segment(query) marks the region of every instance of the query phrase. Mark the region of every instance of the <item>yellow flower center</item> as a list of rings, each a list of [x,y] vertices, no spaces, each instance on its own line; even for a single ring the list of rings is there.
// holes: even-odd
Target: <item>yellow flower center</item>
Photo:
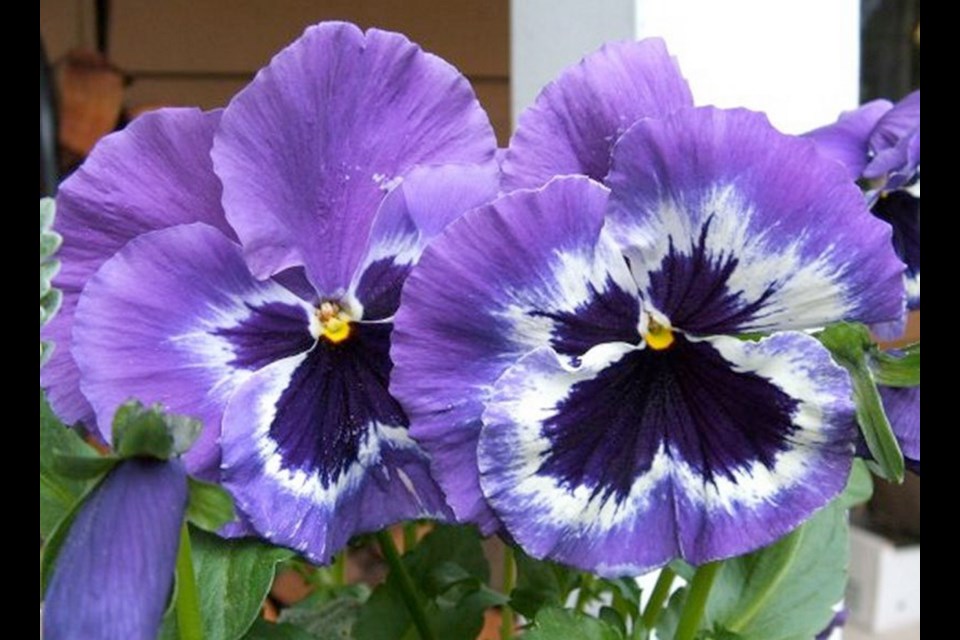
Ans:
[[[341,343],[349,337],[352,329],[351,324],[351,317],[336,302],[328,301],[321,303],[316,312],[316,316],[320,327],[320,335],[325,339],[335,344]]]
[[[646,332],[644,336],[647,346],[654,350],[664,350],[670,347],[674,343],[675,339],[672,329],[668,326],[663,325],[651,318],[648,323]]]

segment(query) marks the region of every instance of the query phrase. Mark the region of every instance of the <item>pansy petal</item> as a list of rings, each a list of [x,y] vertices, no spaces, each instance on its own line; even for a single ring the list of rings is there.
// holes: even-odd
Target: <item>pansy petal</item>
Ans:
[[[309,349],[314,341],[310,329],[312,307],[273,281],[256,281],[246,269],[239,246],[210,226],[196,222],[150,233],[136,238],[105,264],[90,281],[79,301],[74,332],[74,354],[81,370],[83,391],[94,407],[102,436],[109,441],[113,414],[118,406],[132,397],[148,404],[160,402],[171,412],[195,417],[204,423],[204,431],[186,456],[191,471],[215,479],[219,462],[218,436],[222,412],[233,391],[255,371],[274,361]]]
[[[865,177],[873,179],[888,177],[887,188],[898,188],[903,181],[909,179],[918,167],[920,162],[920,90],[910,94],[896,104],[878,122],[869,140],[869,148],[873,157],[863,173]]]
[[[804,136],[815,141],[822,153],[840,162],[847,168],[851,180],[855,181],[859,179],[870,158],[868,142],[875,126],[880,119],[894,105],[886,100],[876,100],[865,104],[852,111],[844,112],[835,123],[807,132]]]
[[[682,337],[667,351],[642,350],[623,343],[606,343],[585,354],[580,367],[571,368],[546,349],[528,355],[499,379],[486,411],[478,448],[483,492],[511,535],[533,556],[549,558],[608,576],[636,575],[679,557],[696,564],[747,552],[769,543],[795,527],[842,490],[852,461],[854,437],[849,380],[818,342],[800,333],[783,333],[753,344],[726,337],[694,342]]]
[[[504,161],[504,185],[507,190],[538,187],[557,175],[581,174],[600,181],[607,173],[610,165],[610,152],[619,135],[641,118],[662,116],[676,109],[693,105],[693,98],[675,60],[670,56],[662,39],[652,38],[637,42],[610,42],[568,69],[543,89],[533,105],[521,114]]]
[[[397,521],[422,517],[449,518],[449,512],[440,490],[430,476],[426,456],[408,435],[406,416],[388,391],[390,324],[358,325],[348,339],[335,345],[321,339],[312,351],[277,362],[257,373],[235,393],[223,416],[223,480],[254,527],[271,542],[295,548],[313,560],[325,564],[356,534],[378,530]]]
[[[483,500],[476,475],[475,452],[484,395],[500,374],[524,353],[548,345],[573,358],[612,335],[638,343],[639,304],[630,274],[621,255],[601,231],[608,192],[604,187],[583,177],[558,178],[537,191],[516,191],[488,205],[470,211],[434,239],[407,280],[397,316],[392,353],[396,366],[390,387],[410,415],[412,436],[430,453],[434,472],[459,519],[478,522],[486,532],[497,526]]]
[[[262,279],[292,266],[303,265],[313,285],[323,294],[332,296],[343,293],[358,265],[374,217],[384,194],[416,164],[471,163],[492,160],[496,144],[491,125],[466,79],[442,59],[426,53],[401,35],[372,29],[364,33],[351,24],[328,22],[309,28],[301,38],[279,53],[227,107],[213,149],[214,166],[223,183],[226,215],[238,233],[253,273]]]
[[[220,119],[220,111],[204,113],[196,109],[162,109],[145,114],[131,122],[125,129],[102,139],[79,169],[61,184],[57,201],[56,229],[63,237],[63,244],[58,252],[62,267],[52,284],[63,292],[63,304],[58,314],[42,331],[43,339],[53,341],[57,346],[50,361],[41,372],[41,381],[56,412],[64,422],[93,421],[93,411],[79,389],[79,374],[70,349],[75,308],[83,287],[100,266],[130,240],[146,232],[184,223],[205,222],[233,237],[220,206],[221,185],[213,173],[209,155],[215,129]]]
[[[468,210],[493,200],[498,194],[500,177],[498,165],[492,161],[485,164],[468,165],[458,164],[416,167],[384,198],[370,232],[368,245],[348,291],[348,300],[353,300],[356,314],[366,320],[378,320],[392,316],[397,309],[403,282],[428,242],[451,222]]]
[[[903,388],[878,386],[888,419],[900,445],[904,457],[910,462],[915,462],[918,469],[920,461],[920,386]]]
[[[132,459],[119,464],[80,508],[58,556],[46,594],[43,619],[43,637],[52,640],[95,638],[103,640],[124,640],[156,638],[172,586],[181,525],[187,501],[186,473],[181,462]]]
[[[683,331],[704,335],[819,327],[842,319],[876,322],[900,318],[903,308],[902,264],[889,248],[891,228],[870,214],[863,197],[842,166],[821,156],[813,142],[777,132],[763,115],[747,111],[700,108],[680,110],[661,119],[642,121],[621,137],[615,149],[613,167],[606,183],[613,189],[608,224],[630,261],[635,278],[647,301]]]

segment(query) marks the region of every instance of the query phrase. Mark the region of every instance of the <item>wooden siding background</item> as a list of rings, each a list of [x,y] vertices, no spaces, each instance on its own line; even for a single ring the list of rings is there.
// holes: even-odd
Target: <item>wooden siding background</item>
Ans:
[[[469,77],[503,144],[509,136],[509,0],[247,0],[112,0],[109,35],[109,58],[127,76],[126,107],[134,112],[146,106],[197,105],[206,108],[222,106],[282,47],[296,38],[308,25],[324,20],[347,20],[364,28],[375,27],[403,32],[426,50],[445,58]],[[54,66],[71,48],[95,48],[93,1],[89,0],[43,0],[40,5],[40,27],[49,56]]]

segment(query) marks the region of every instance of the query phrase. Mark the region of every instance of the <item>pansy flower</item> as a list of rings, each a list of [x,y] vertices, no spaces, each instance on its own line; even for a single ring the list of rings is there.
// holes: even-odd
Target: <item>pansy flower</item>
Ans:
[[[49,331],[59,348],[41,377],[55,409],[65,420],[94,420],[104,434],[118,405],[132,397],[201,419],[205,430],[185,460],[191,472],[225,483],[250,527],[275,543],[295,547],[317,561],[325,561],[353,535],[403,519],[448,514],[443,496],[429,476],[425,455],[407,434],[407,418],[387,387],[392,365],[388,352],[401,283],[427,240],[460,212],[495,196],[498,186],[494,133],[467,80],[451,66],[397,34],[327,22],[307,30],[301,38],[277,55],[223,111],[165,110],[143,116],[99,144],[85,164],[62,187],[59,198],[63,270],[55,284],[64,291],[64,309]]]
[[[690,96],[673,62],[657,41],[605,47],[546,88],[514,137],[552,138],[555,153],[545,153],[536,145],[512,145],[503,164],[507,182],[528,175],[530,185],[465,214],[431,243],[405,284],[391,351],[396,365],[391,388],[409,412],[412,434],[429,451],[435,473],[458,516],[492,529],[499,524],[529,553],[608,575],[636,574],[681,557],[694,563],[740,554],[774,541],[841,492],[852,462],[856,437],[849,379],[817,341],[802,331],[843,319],[880,321],[899,316],[903,306],[902,265],[889,250],[890,227],[869,214],[861,194],[838,164],[822,157],[812,142],[778,133],[760,113],[683,106]],[[619,96],[628,110],[637,107],[633,95],[643,95],[652,113],[618,112]],[[553,178],[539,186],[553,157],[560,172],[587,173]],[[742,335],[772,333],[755,342]]]
[[[818,143],[824,152],[843,163],[848,169],[852,178],[863,182],[873,214],[891,224],[894,230],[893,245],[897,255],[906,263],[905,278],[909,309],[920,309],[920,91],[915,91],[894,105],[884,99],[870,102],[853,111],[841,115],[837,122],[805,134]]]

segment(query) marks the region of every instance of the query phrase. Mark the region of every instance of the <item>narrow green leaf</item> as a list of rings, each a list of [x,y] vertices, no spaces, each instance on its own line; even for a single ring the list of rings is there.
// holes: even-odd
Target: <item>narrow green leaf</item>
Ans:
[[[864,503],[869,500],[873,493],[873,478],[865,462],[855,458],[847,484],[838,501],[844,508],[850,508],[858,505]]]
[[[79,480],[88,480],[95,479],[107,473],[121,460],[114,456],[86,455],[57,455],[54,459],[54,470],[63,477]]]
[[[898,352],[885,352],[874,349],[869,355],[869,367],[877,383],[885,386],[896,387],[912,387],[920,385],[920,344],[916,343],[905,350]]]
[[[63,425],[53,413],[41,390],[40,395],[40,424],[39,449],[40,471],[40,536],[46,540],[61,521],[86,491],[90,483],[77,479],[64,476],[55,469],[55,461],[60,455],[89,457],[96,456],[97,452],[83,441],[76,433]]]
[[[869,450],[875,461],[875,468],[882,477],[895,482],[902,482],[905,469],[905,463],[897,441],[884,411],[881,399],[873,376],[867,363],[867,353],[874,347],[868,330],[863,325],[840,323],[823,330],[817,337],[831,352],[836,362],[848,371],[852,383],[857,419]]]
[[[199,528],[209,532],[216,532],[223,526],[233,520],[235,516],[234,503],[230,494],[220,486],[189,477],[188,482],[189,498],[186,513],[187,521]]]
[[[591,617],[568,610],[550,607],[541,610],[538,614],[533,628],[524,633],[523,640],[622,640],[623,636],[617,628],[603,620]]]
[[[774,544],[751,554],[725,561],[708,601],[705,622],[705,627],[732,632],[747,640],[785,640],[801,637],[812,637],[826,626],[833,614],[832,607],[843,597],[848,557],[848,528],[845,507],[836,501],[815,515],[806,523]]]

